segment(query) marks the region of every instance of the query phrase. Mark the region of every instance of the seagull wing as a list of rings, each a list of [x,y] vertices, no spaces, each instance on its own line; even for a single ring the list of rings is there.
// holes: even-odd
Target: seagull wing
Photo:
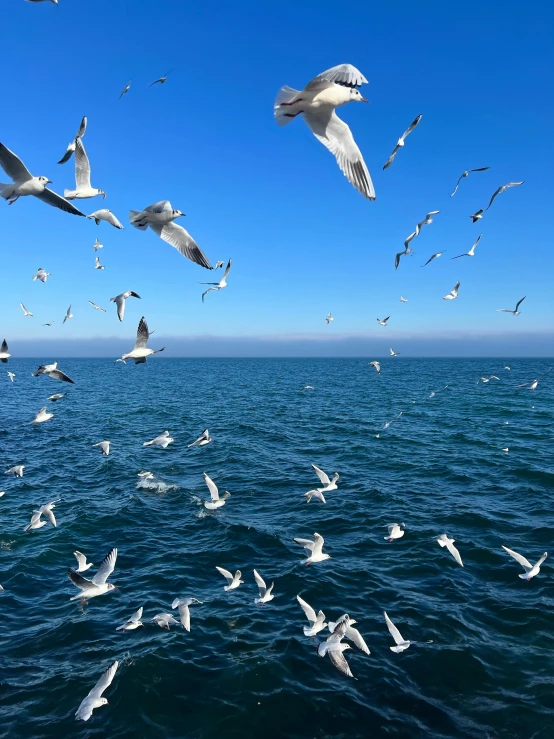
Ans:
[[[403,134],[401,138],[403,142],[409,134],[416,128],[420,121],[422,117],[422,114],[419,114],[412,122],[408,128]]]
[[[525,296],[521,299],[520,299],[516,305],[516,307],[515,309],[517,313],[520,304],[525,300],[526,296]]]
[[[73,384],[75,384],[73,380],[66,375],[62,370],[55,369],[48,373],[51,378],[59,380]]]
[[[90,176],[91,177],[90,163],[83,144],[80,138],[77,138],[75,144],[75,166],[76,188],[78,190],[92,187],[91,186]]]
[[[230,258],[225,269],[222,280],[225,280],[227,277],[230,271],[232,265],[232,261]]]
[[[143,209],[148,212],[156,213],[160,213],[173,210],[170,201],[166,200],[162,201],[159,201]]]
[[[354,677],[342,651],[334,649],[326,651],[331,661],[336,668],[346,675],[350,677]]]
[[[58,162],[58,164],[62,164],[66,163],[70,159],[72,155],[75,150],[75,140],[72,140],[68,145],[66,151],[63,156]]]
[[[393,150],[389,158],[383,167],[383,170],[386,170],[392,163],[400,147],[396,145]]]
[[[199,265],[207,269],[212,269],[210,262],[191,236],[184,228],[172,222],[167,224],[151,223],[149,224],[153,231],[163,240],[178,250],[185,257]]]
[[[451,541],[447,541],[445,545],[447,549],[452,556],[459,565],[463,567],[463,563],[460,554],[458,550]]]
[[[517,186],[524,184],[524,180],[520,182],[511,182],[498,188],[492,196],[488,206],[487,205],[486,211],[490,208],[495,198],[500,194],[510,187]]]
[[[313,549],[312,551],[314,555],[321,554],[323,548],[324,540],[322,536],[316,533],[315,535],[314,533],[314,544]]]
[[[204,472],[204,480],[209,490],[211,498],[214,502],[219,500],[218,488],[209,476]]]
[[[303,610],[308,620],[313,623],[317,622],[317,617],[315,612],[313,608],[305,601],[301,597],[297,595],[297,600],[299,604]]]
[[[259,597],[262,598],[265,596],[267,589],[265,582],[258,572],[254,569],[253,574],[254,572],[254,577],[259,589]]]
[[[28,180],[33,178],[31,174],[20,159],[10,150],[2,144],[0,142],[0,165],[9,177],[15,182]]]
[[[365,653],[369,655],[370,651],[362,636],[358,630],[348,625],[345,632],[345,637],[354,643],[356,647]]]
[[[83,117],[80,124],[79,129],[76,135],[76,138],[82,138],[85,134],[87,126],[87,122],[88,122],[87,116],[83,116]]]
[[[533,566],[524,556],[502,545],[502,548],[509,554],[527,571],[532,570]]]
[[[138,325],[136,341],[135,345],[135,349],[145,348],[147,344],[149,336],[148,326],[144,317],[142,317]]]
[[[111,685],[119,665],[119,661],[115,661],[104,673],[94,687],[88,694],[91,697],[100,698],[105,690]]]
[[[92,582],[96,585],[104,585],[114,570],[118,553],[117,548],[112,548],[100,566],[96,574],[92,579]]]
[[[135,623],[139,621],[142,617],[143,611],[143,607],[140,607],[129,619],[130,624],[131,623]]]
[[[456,259],[462,257],[468,256],[468,253],[464,253],[464,254],[459,255],[451,259]],[[425,266],[424,264],[423,266]]]
[[[375,200],[375,190],[368,170],[358,147],[347,124],[340,119],[334,111],[323,110],[316,112],[303,113],[307,124],[318,140],[331,151],[336,158],[338,165],[351,184],[365,197],[370,200]]]
[[[356,68],[350,64],[339,64],[319,74],[307,85],[305,89],[313,89],[318,86],[320,82],[329,82],[352,87],[357,87],[368,82],[364,75]]]
[[[42,506],[42,514],[48,519],[51,524],[56,528],[57,524],[54,513],[53,512],[50,508],[46,506]]]
[[[80,568],[86,566],[86,556],[79,552],[80,551],[76,551],[73,553],[77,560],[79,569]]]
[[[84,217],[86,215],[79,210],[71,203],[61,196],[46,187],[41,193],[35,195],[38,199],[65,212]]]
[[[453,197],[456,193],[458,189],[460,183],[464,176],[465,175],[461,175],[458,180],[455,187],[454,191],[452,192],[450,197]]]
[[[84,577],[71,568],[69,568],[68,572],[68,576],[72,583],[77,587],[84,591],[89,589],[94,586],[94,582]]]
[[[308,551],[311,553],[313,550],[315,545],[314,541],[309,540],[301,538],[294,538],[294,542],[295,542],[303,547]]]
[[[386,612],[384,612],[384,617],[389,631],[394,640],[397,645],[405,643],[405,641],[398,629],[393,623],[388,616]]]
[[[220,567],[216,566],[216,569],[225,577],[230,585],[233,581],[234,577],[232,573],[225,569]]]
[[[314,470],[314,471],[320,480],[324,485],[329,485],[330,483],[330,479],[327,474],[318,467],[313,464],[311,465]]]

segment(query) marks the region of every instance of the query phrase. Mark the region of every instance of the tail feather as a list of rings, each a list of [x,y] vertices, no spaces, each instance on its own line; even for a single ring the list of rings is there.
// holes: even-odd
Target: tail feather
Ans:
[[[278,125],[284,126],[293,119],[284,115],[288,112],[286,107],[281,107],[283,103],[290,103],[299,93],[299,91],[293,88],[284,85],[279,91],[275,100],[274,107],[274,114]]]

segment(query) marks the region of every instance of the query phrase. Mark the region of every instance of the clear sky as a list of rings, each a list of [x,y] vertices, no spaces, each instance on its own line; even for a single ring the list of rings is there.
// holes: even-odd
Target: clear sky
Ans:
[[[162,337],[236,336],[235,354],[242,338],[312,336],[313,340],[366,335],[401,352],[403,338],[418,337],[420,354],[443,336],[458,337],[472,353],[472,334],[507,334],[517,345],[519,335],[539,332],[547,354],[552,352],[553,308],[552,189],[554,101],[552,94],[554,5],[544,2],[348,2],[184,2],[180,0],[59,0],[59,5],[11,0],[3,4],[3,86],[0,140],[21,157],[33,174],[47,174],[57,192],[74,185],[74,164],[57,165],[83,114],[89,116],[85,144],[92,166],[92,185],[107,191],[108,198],[76,202],[86,213],[108,206],[126,226],[124,231],[65,214],[29,197],[0,207],[0,243],[2,247],[1,334],[16,348],[18,340],[91,339],[91,355],[102,345],[100,337],[132,340],[141,314]],[[347,183],[330,153],[316,141],[300,117],[283,129],[275,124],[272,108],[276,92],[283,83],[300,89],[319,72],[344,61],[356,65],[370,81],[362,90],[371,105],[349,104],[338,111],[351,128],[373,178],[378,200],[369,203]],[[201,280],[219,279],[221,271],[211,273],[189,262],[151,232],[140,232],[130,226],[127,212],[166,198],[188,215],[181,221],[212,261],[234,258],[228,288],[201,301]],[[394,255],[429,210],[442,211],[412,244],[415,253],[394,270]],[[400,134],[419,112],[423,119],[387,172],[381,169]],[[119,324],[109,298],[129,288],[139,292],[143,301],[128,301],[125,323]],[[473,225],[468,215],[486,205],[497,186],[521,179],[526,183],[499,196],[482,221]],[[463,170],[483,165],[492,168],[464,179],[455,198],[448,197]],[[513,307],[522,295],[528,295],[518,319],[494,310]],[[474,259],[449,259],[468,250],[480,233],[484,234]],[[105,246],[98,253],[106,269],[95,271],[92,245],[97,236]],[[53,274],[45,285],[30,280],[39,265]],[[459,300],[441,300],[461,280]],[[432,253],[447,249],[442,258],[420,268]],[[147,86],[173,67],[165,85]],[[18,303],[22,300],[35,317],[24,319]],[[109,309],[105,315],[91,309],[89,299]],[[60,325],[70,302],[75,318]],[[120,101],[118,96],[129,79],[132,90]],[[374,319],[392,316],[385,330]],[[329,310],[336,318],[329,327],[324,322]]]

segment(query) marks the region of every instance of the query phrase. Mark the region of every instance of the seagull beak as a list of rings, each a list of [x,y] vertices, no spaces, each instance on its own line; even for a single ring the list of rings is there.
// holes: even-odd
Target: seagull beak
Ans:
[[[360,99],[362,102],[369,103],[369,100],[363,97],[360,98]]]
[[[53,184],[53,182],[49,180],[47,180],[47,184]]]

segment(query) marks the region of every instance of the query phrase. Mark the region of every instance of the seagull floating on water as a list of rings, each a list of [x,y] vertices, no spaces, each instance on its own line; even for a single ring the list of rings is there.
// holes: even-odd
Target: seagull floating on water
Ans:
[[[463,567],[464,566],[458,549],[454,545],[454,538],[449,538],[446,534],[442,534],[437,540],[437,542],[441,547],[446,547],[448,551],[459,565]]]
[[[100,209],[85,217],[89,219],[93,219],[98,226],[102,220],[110,224],[116,228],[121,230],[124,228],[115,215],[108,209]]]
[[[490,167],[483,167],[481,168],[477,168],[464,171],[457,181],[456,186],[450,197],[453,197],[456,193],[460,184],[462,179],[468,177],[470,173],[475,172],[479,172],[486,171],[490,169]]]
[[[405,140],[408,135],[416,128],[422,118],[422,114],[419,114],[412,122],[406,131],[402,135],[395,146],[391,155],[383,167],[383,170],[385,170],[391,165],[394,160],[397,153],[405,144]]]
[[[75,151],[77,139],[81,139],[84,135],[86,131],[87,123],[87,118],[85,115],[82,119],[77,133],[73,140],[69,143],[65,153],[64,153],[63,157],[59,160],[58,164],[63,164],[67,162]]]
[[[458,281],[450,293],[443,297],[443,300],[450,300],[457,299],[458,297],[458,293],[460,286],[460,281]]]
[[[189,448],[199,446],[203,446],[207,445],[213,441],[212,437],[210,437],[208,429],[205,429],[199,437],[193,442],[186,447]]]
[[[75,170],[76,186],[74,190],[64,189],[64,196],[67,200],[80,199],[86,199],[101,195],[106,199],[106,194],[103,190],[91,187],[91,171],[90,162],[86,153],[84,146],[80,137],[75,139]]]
[[[85,555],[78,551],[76,551],[73,553],[77,560],[78,564],[77,569],[76,567],[76,572],[79,573],[86,571],[94,565],[91,561],[87,563],[87,559]]]
[[[294,542],[302,546],[310,555],[303,563],[307,565],[323,561],[332,557],[322,551],[324,543],[323,537],[316,532],[314,535],[314,541],[301,538],[294,538]]]
[[[451,259],[455,259],[460,258],[466,256],[471,257],[475,256],[475,249],[481,240],[482,234],[480,234],[475,242],[471,248],[468,252],[457,256]]]
[[[259,597],[255,599],[254,604],[262,605],[274,599],[274,595],[272,593],[274,586],[274,582],[272,582],[270,587],[267,589],[265,582],[258,572],[254,569],[253,571],[255,580],[259,590]]]
[[[306,636],[314,637],[318,633],[324,629],[327,625],[325,621],[325,615],[321,610],[316,614],[313,608],[297,594],[297,599],[311,625],[303,629]]]
[[[91,445],[94,447],[99,447],[102,455],[108,456],[110,452],[110,446],[111,442],[109,441],[102,441]]]
[[[83,592],[69,599],[74,600],[81,599],[81,605],[87,600],[94,597],[100,596],[112,590],[117,589],[113,584],[107,582],[115,567],[118,552],[117,548],[113,548],[104,559],[95,576],[90,580],[85,578],[72,568],[69,569],[68,576],[72,583]]]
[[[204,506],[209,510],[214,510],[223,506],[228,498],[232,496],[227,490],[220,498],[217,486],[205,472],[204,474],[204,480],[209,490],[211,497],[211,501],[204,501]]]
[[[143,446],[156,446],[165,449],[169,444],[174,442],[174,439],[170,437],[168,429],[161,434],[150,441],[143,443]]]
[[[145,363],[148,356],[165,351],[165,347],[155,350],[147,348],[147,344],[150,333],[145,319],[143,316],[138,325],[136,341],[132,351],[121,356],[122,360],[134,359],[135,364]]]
[[[110,686],[114,678],[116,672],[119,666],[119,662],[115,661],[104,673],[94,687],[82,701],[75,715],[77,720],[88,721],[92,715],[93,711],[97,708],[108,704],[107,699],[102,697],[103,692]]]
[[[516,316],[520,315],[519,307],[522,302],[526,299],[525,295],[523,298],[518,301],[516,305],[515,310],[505,309],[497,309],[496,312],[505,312],[510,313],[514,316]]]
[[[116,296],[117,297],[110,298],[110,302],[115,302],[117,309],[117,314],[120,321],[123,321],[125,310],[125,302],[127,298],[132,297],[140,299],[142,297],[132,290],[127,291]]]
[[[202,604],[202,602],[195,598],[190,598],[182,599],[176,598],[172,603],[172,609],[178,608],[181,624],[186,631],[190,632],[190,613],[189,606],[193,604]]]
[[[229,591],[238,588],[244,581],[241,580],[241,576],[242,574],[240,570],[237,570],[234,575],[226,569],[216,566],[219,573],[225,577],[227,581],[227,585],[224,586],[224,590],[228,592]]]
[[[66,382],[73,384],[75,384],[73,380],[69,378],[66,374],[57,368],[57,361],[51,364],[39,366],[37,370],[33,372],[33,376],[46,375],[50,378]]]
[[[141,620],[143,612],[143,607],[140,607],[127,621],[115,630],[121,631],[134,630],[143,625]]]
[[[226,279],[230,271],[232,263],[232,261],[230,258],[223,275],[221,279],[218,283],[204,282],[198,284],[204,284],[213,285],[210,287],[202,294],[202,303],[206,295],[211,291],[218,291],[225,288],[227,285]]]
[[[47,281],[48,276],[52,275],[51,274],[43,269],[44,268],[39,267],[36,274],[32,276],[32,280],[34,281],[38,280],[44,283]]]
[[[547,557],[547,552],[544,552],[540,559],[533,565],[523,556],[503,545],[502,548],[509,554],[524,568],[525,572],[519,575],[520,579],[529,580],[539,574],[541,565]]]

